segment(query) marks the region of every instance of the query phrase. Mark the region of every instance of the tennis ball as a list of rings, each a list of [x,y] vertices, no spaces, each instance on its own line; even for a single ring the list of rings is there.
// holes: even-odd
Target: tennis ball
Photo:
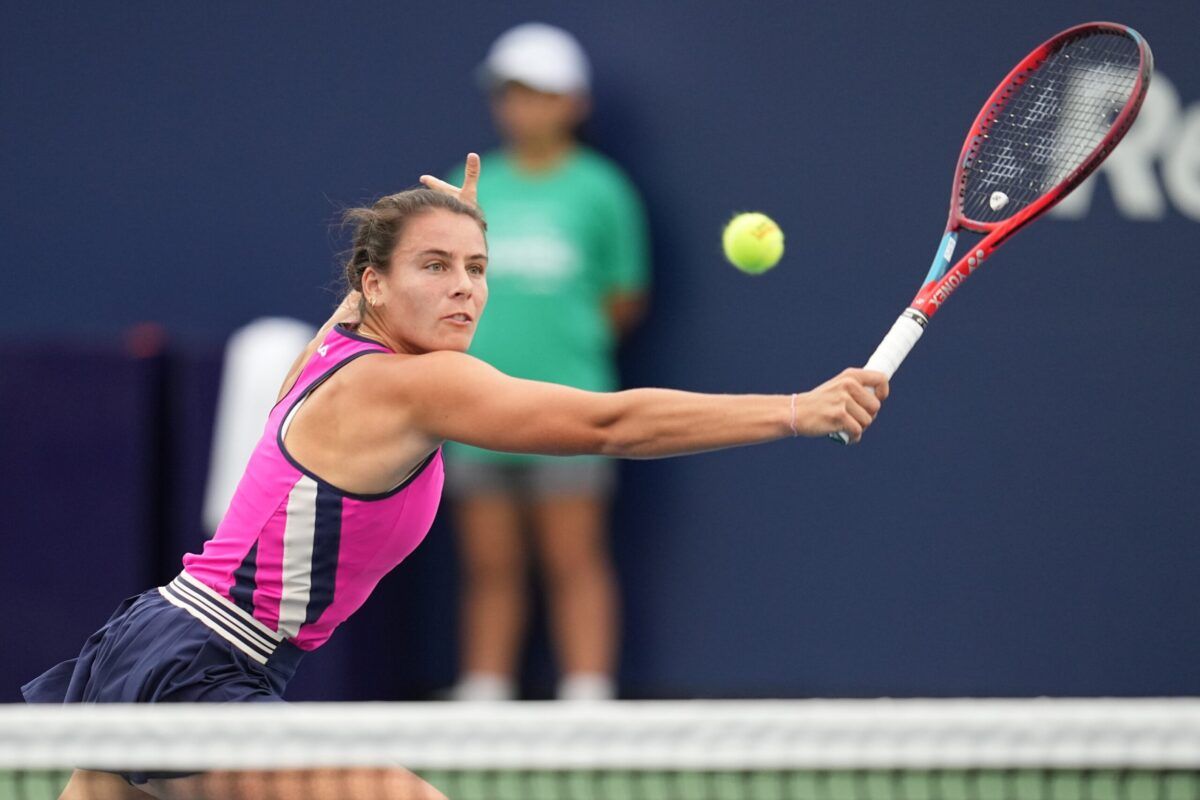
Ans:
[[[775,266],[784,252],[784,234],[773,220],[760,212],[739,213],[726,225],[722,238],[724,253],[727,259],[740,270],[748,274],[760,274]]]

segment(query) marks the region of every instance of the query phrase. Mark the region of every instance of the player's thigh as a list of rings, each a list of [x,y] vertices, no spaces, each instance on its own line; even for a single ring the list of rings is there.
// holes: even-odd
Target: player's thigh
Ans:
[[[314,769],[310,770],[246,771],[211,772],[183,778],[150,780],[146,785],[148,792],[161,800],[274,800],[278,798],[304,798],[308,800],[341,800],[361,797],[376,800],[447,800],[441,792],[408,770],[397,768]]]
[[[147,796],[118,775],[91,770],[75,769],[60,795],[60,800],[144,800]]]

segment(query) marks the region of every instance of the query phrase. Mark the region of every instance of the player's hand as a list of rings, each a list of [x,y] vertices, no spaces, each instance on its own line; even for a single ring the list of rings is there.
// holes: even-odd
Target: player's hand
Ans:
[[[427,188],[450,195],[469,205],[478,207],[477,192],[477,186],[481,168],[480,156],[475,153],[469,153],[466,159],[463,186],[459,187],[430,175],[421,175],[420,182]]]
[[[351,290],[333,314],[332,321],[336,324],[358,324],[361,320],[362,293],[356,290]]]
[[[866,428],[873,422],[889,392],[888,380],[881,372],[851,368],[808,392],[796,394],[796,430],[802,436],[821,436],[843,431],[849,436],[851,443],[859,442]]]

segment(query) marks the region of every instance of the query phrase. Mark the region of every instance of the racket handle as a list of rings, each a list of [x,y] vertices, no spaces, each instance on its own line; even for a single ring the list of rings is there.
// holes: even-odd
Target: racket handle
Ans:
[[[899,317],[865,365],[865,369],[883,373],[890,380],[922,334],[928,320],[925,315],[913,309],[907,310]],[[830,434],[830,438],[845,444],[849,444],[849,435],[843,431]]]

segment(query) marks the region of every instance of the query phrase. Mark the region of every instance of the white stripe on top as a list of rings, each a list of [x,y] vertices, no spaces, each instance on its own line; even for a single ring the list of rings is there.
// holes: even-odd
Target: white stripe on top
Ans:
[[[278,629],[279,634],[286,638],[294,638],[304,623],[311,592],[312,563],[315,534],[317,483],[306,475],[302,475],[292,489],[288,497],[281,569],[281,592]]]
[[[295,416],[309,396],[306,394],[300,398],[286,415],[281,425],[280,434],[280,441],[285,440],[291,424]]]

